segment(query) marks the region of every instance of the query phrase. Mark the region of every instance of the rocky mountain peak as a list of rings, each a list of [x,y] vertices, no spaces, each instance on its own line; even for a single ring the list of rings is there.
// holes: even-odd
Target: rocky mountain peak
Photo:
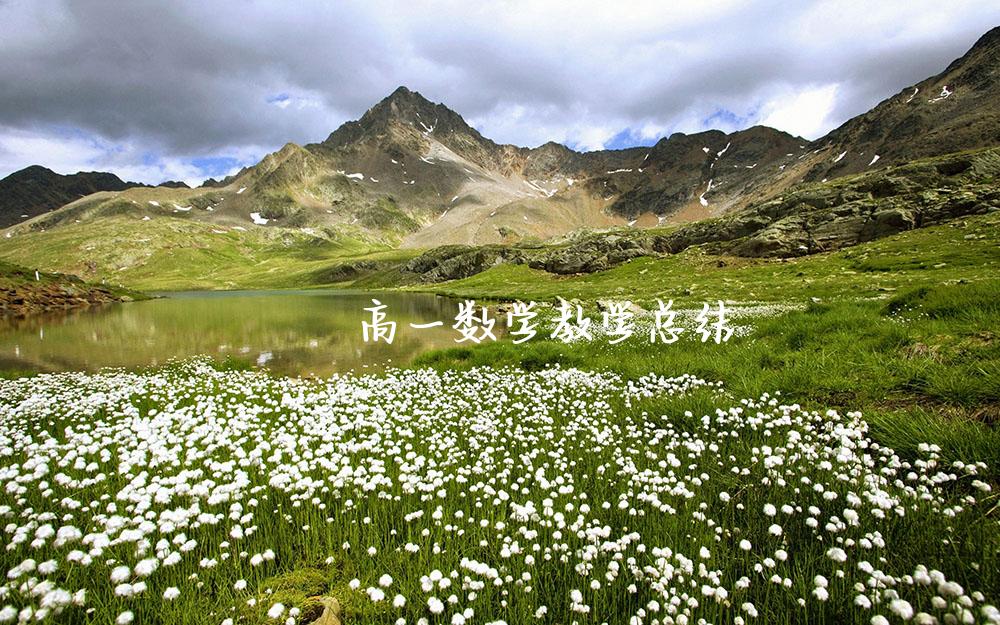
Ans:
[[[414,122],[420,120],[423,116],[432,118],[424,121],[428,124],[432,123],[433,117],[441,112],[436,109],[446,107],[433,103],[417,92],[411,90],[404,86],[400,86],[389,95],[367,111],[360,121],[364,123],[389,118],[405,122]]]
[[[50,169],[40,165],[31,165],[12,173],[4,180],[23,180],[35,178],[50,177],[59,176],[55,172]]]
[[[432,102],[419,93],[401,85],[388,96],[367,110],[361,118],[344,124],[330,135],[323,145],[329,148],[339,148],[387,133],[393,124],[408,126],[423,134],[442,138],[455,133],[470,135],[478,141],[482,139],[478,132],[466,123],[460,115],[442,104]]]

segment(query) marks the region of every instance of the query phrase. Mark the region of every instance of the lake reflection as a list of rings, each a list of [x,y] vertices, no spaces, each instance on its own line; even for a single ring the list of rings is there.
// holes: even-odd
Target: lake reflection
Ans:
[[[219,360],[234,358],[284,374],[325,376],[331,373],[401,365],[427,349],[455,346],[456,331],[451,328],[458,308],[456,301],[425,294],[369,293],[336,291],[253,292],[170,293],[165,299],[117,305],[61,315],[6,322],[0,329],[0,369],[51,371],[97,370],[103,367],[143,367],[204,354]],[[398,322],[394,344],[363,342],[360,324],[370,318],[365,310],[374,296],[387,306],[387,320]],[[409,323],[426,323],[443,320],[444,326],[425,329],[410,328]]]

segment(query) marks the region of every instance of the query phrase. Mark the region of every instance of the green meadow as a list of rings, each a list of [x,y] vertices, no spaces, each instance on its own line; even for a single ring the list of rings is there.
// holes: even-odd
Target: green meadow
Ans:
[[[424,352],[402,369],[310,379],[269,374],[239,356],[86,374],[15,374],[0,382],[0,510],[7,547],[0,559],[7,576],[0,589],[0,621],[305,625],[334,616],[343,623],[468,624],[921,623],[998,622],[1000,437],[1000,301],[998,215],[992,214],[910,232],[836,252],[785,260],[722,258],[694,248],[674,256],[638,259],[596,274],[560,277],[519,266],[500,266],[463,280],[429,285],[402,279],[397,265],[413,253],[282,240],[219,235],[216,245],[169,254],[161,248],[121,273],[136,285],[282,285],[319,276],[343,276],[336,267],[368,258],[386,263],[353,285],[473,298],[496,308],[509,300],[538,300],[550,322],[557,298],[577,301],[599,324],[601,300],[632,300],[649,311],[660,298],[688,310],[722,298],[735,310],[754,302],[753,315],[732,318],[741,331],[725,343],[703,342],[688,328],[675,344],[651,344],[645,330],[614,346],[604,336],[568,344],[549,338],[544,323],[538,338],[521,345],[505,340]],[[240,278],[224,269],[238,255],[254,270]],[[217,257],[218,273],[188,270]],[[115,255],[111,244],[93,252]]]

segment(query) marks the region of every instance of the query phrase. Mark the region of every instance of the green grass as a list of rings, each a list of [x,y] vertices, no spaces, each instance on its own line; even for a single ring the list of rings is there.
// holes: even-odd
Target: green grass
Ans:
[[[137,623],[278,623],[266,613],[275,602],[301,610],[294,624],[308,624],[318,613],[318,597],[335,596],[345,608],[346,623],[451,622],[451,614],[474,606],[478,622],[530,623],[538,606],[547,605],[552,622],[620,623],[655,599],[666,603],[650,576],[636,576],[628,566],[657,567],[660,548],[693,560],[692,572],[683,573],[683,560],[664,557],[677,575],[663,579],[662,588],[698,598],[692,621],[729,622],[751,601],[765,623],[866,623],[886,605],[867,611],[853,606],[854,585],[870,581],[859,565],[863,559],[893,578],[890,586],[918,609],[941,615],[929,603],[936,590],[901,581],[922,564],[985,596],[978,604],[995,602],[1000,575],[996,558],[1000,544],[992,495],[977,492],[963,472],[954,482],[928,488],[933,501],[902,493],[908,467],[880,454],[853,419],[778,408],[764,400],[742,404],[702,387],[670,396],[660,393],[629,401],[620,385],[608,394],[595,386],[600,375],[567,383],[510,370],[456,374],[398,373],[384,378],[296,381],[187,363],[144,373],[53,377],[3,384],[1,434],[31,432],[12,438],[5,460],[15,527],[42,518],[0,555],[4,569],[51,559],[60,566],[43,576],[63,589],[86,588],[89,614],[74,606],[44,622],[111,622],[125,609],[135,613]],[[65,560],[81,542],[30,544],[41,522],[77,524],[87,532],[119,519],[129,527],[149,519],[147,546],[137,536],[108,545],[85,567]],[[197,543],[178,562],[158,566],[141,597],[116,596],[110,570],[150,557],[156,552],[178,551],[186,540]],[[982,450],[964,439],[971,430],[957,428],[941,459],[973,461]],[[938,425],[915,420],[889,434],[900,441],[935,436]],[[928,451],[897,449],[925,479],[937,473]],[[497,569],[510,580],[496,586],[460,565],[466,557]],[[844,440],[829,427],[836,421],[855,437],[862,457],[840,460]],[[899,509],[881,518],[866,497],[880,493],[900,498]],[[393,578],[385,600],[374,604],[362,594],[387,573]],[[422,590],[420,577],[457,571],[450,587]],[[454,595],[458,602],[438,617],[428,612],[426,598]],[[579,589],[593,612],[582,616],[569,610],[570,589]],[[191,508],[209,517],[189,517],[179,528],[156,525]],[[847,516],[847,507],[859,515],[859,523],[830,531],[823,524]],[[728,588],[730,602],[717,602],[702,593],[702,584]],[[829,601],[811,597],[817,574],[829,580]],[[16,589],[4,602],[33,606],[38,600]],[[850,560],[840,565],[826,555],[832,546],[844,546]],[[273,549],[274,559],[254,564],[250,556]],[[768,581],[773,572],[791,581],[789,589]],[[538,506],[536,515],[514,511],[527,501]],[[395,592],[408,598],[404,609],[390,606]],[[169,586],[181,589],[177,600],[160,599]],[[539,365],[556,355],[538,344]],[[878,535],[885,546],[858,545]],[[793,509],[769,515],[767,504]],[[774,452],[782,461],[773,467],[764,462]],[[752,584],[743,590],[736,581],[745,575]],[[809,516],[819,517],[819,528],[808,528]],[[52,465],[52,478],[34,467]],[[502,555],[514,543],[524,552]],[[96,414],[87,404],[102,397]],[[774,558],[760,574],[753,567]],[[954,516],[941,511],[962,504]],[[613,363],[607,353],[596,364]]]
[[[73,285],[80,288],[86,284],[75,276],[45,271],[36,271],[23,266],[0,260],[0,288],[16,288],[25,286],[54,285],[58,286],[65,285]],[[142,297],[139,293],[125,289],[109,288],[113,292],[138,297]]]
[[[317,237],[296,229],[249,227],[243,232],[185,219],[160,217],[148,221],[122,216],[102,219],[98,228],[92,223],[72,223],[49,231],[23,233],[3,241],[0,247],[0,258],[24,265],[78,275],[88,280],[150,291],[173,290],[297,288],[330,285],[316,281],[333,266],[359,260],[393,262],[410,257],[412,253],[392,249],[384,244],[354,236],[325,233]]]
[[[721,380],[735,397],[756,397],[766,392],[780,392],[788,399],[820,409],[860,410],[872,416],[876,436],[891,446],[913,450],[918,442],[938,443],[954,456],[986,461],[1000,477],[1000,334],[1000,280],[971,283],[925,287],[903,292],[886,301],[843,301],[808,305],[807,309],[755,321],[753,334],[718,345],[688,337],[673,345],[650,345],[647,337],[635,337],[614,347],[603,340],[568,345],[554,340],[537,340],[517,346],[508,341],[472,347],[436,351],[419,356],[413,365],[440,369],[512,365],[531,371],[554,365],[616,371],[632,379],[652,372],[665,375],[690,373],[708,380]]]
[[[576,276],[558,276],[521,265],[501,265],[463,280],[408,287],[459,297],[550,301],[558,297],[584,299],[630,299],[647,305],[658,297],[690,304],[710,300],[778,302],[879,297],[923,285],[982,280],[1000,273],[1000,213],[994,213],[921,229],[835,252],[792,259],[759,259],[713,256],[696,247],[664,258],[641,257],[606,271]]]

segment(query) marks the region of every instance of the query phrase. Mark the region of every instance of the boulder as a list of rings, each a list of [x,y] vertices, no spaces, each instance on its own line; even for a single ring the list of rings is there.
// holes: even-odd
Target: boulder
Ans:
[[[810,236],[805,227],[804,220],[799,217],[792,217],[778,221],[742,240],[728,249],[730,253],[741,256],[760,257],[791,256],[799,256],[809,253],[813,246]]]
[[[323,606],[323,611],[319,617],[311,622],[309,625],[342,625],[342,609],[338,600],[332,597],[318,597],[318,603]]]
[[[894,234],[906,230],[916,228],[917,222],[913,210],[900,207],[894,207],[874,212],[865,232],[865,239],[870,240]]]

